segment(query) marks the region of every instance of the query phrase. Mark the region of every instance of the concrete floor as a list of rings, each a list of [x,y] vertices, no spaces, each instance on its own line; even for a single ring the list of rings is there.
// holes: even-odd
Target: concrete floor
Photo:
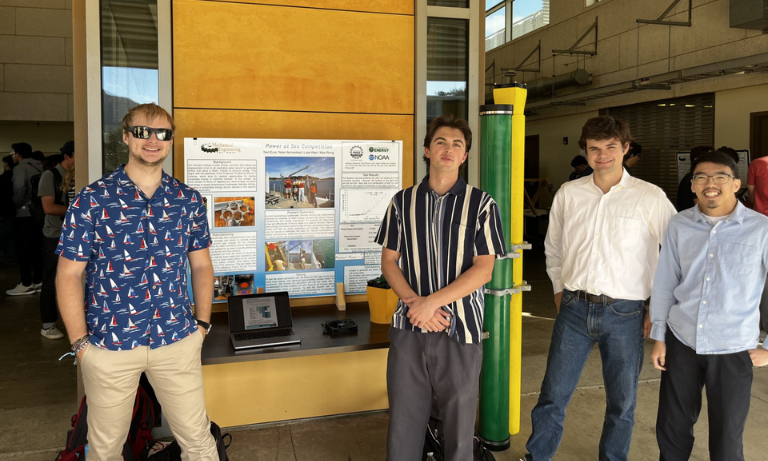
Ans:
[[[69,358],[61,362],[56,360],[69,349],[66,340],[52,341],[41,338],[37,296],[9,297],[3,293],[18,283],[17,269],[0,266],[0,308],[3,313],[3,333],[0,337],[0,366],[5,371],[0,377],[0,460],[29,461],[53,460],[64,444],[71,415],[77,411],[76,390],[76,370]],[[383,460],[385,456],[387,412],[368,413],[253,427],[228,428],[234,437],[229,452],[230,458],[236,461],[266,460],[275,461],[354,461]],[[530,411],[536,402],[545,367],[554,314],[550,283],[545,272],[541,251],[533,250],[525,254],[525,276],[533,291],[524,295],[524,311],[530,313],[523,318],[523,368],[520,433],[514,436],[509,450],[495,454],[497,461],[518,460],[525,452],[524,446],[530,431]],[[590,358],[568,411],[564,436],[556,460],[595,460],[605,404],[599,355],[596,350]],[[639,390],[635,429],[629,459],[633,461],[658,459],[654,428],[658,401],[659,375],[649,361],[651,346],[649,341]],[[744,438],[746,459],[761,460],[768,458],[768,439],[765,435],[768,419],[768,369],[755,369],[751,410]],[[707,422],[705,408],[696,430],[697,439],[691,460],[707,460]]]

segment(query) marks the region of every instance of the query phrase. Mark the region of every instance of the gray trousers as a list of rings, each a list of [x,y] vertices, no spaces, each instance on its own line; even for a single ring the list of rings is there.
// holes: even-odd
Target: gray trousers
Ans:
[[[417,461],[421,459],[427,426],[432,407],[433,395],[439,411],[438,416],[443,424],[445,439],[445,461],[464,461],[472,459],[473,439],[476,417],[480,370],[482,365],[482,344],[461,344],[444,333],[424,333],[392,328],[389,332],[390,345],[387,370],[387,382],[390,411],[387,444],[387,461]]]

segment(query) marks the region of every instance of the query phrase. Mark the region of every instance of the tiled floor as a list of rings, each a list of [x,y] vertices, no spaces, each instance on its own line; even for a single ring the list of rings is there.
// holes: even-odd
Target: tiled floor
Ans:
[[[19,283],[16,268],[2,267],[0,271],[0,310],[3,314],[3,332],[0,336],[0,365],[4,371],[0,379],[0,460],[29,461],[53,460],[64,444],[70,418],[77,409],[76,394],[76,371],[70,360],[56,361],[69,348],[65,340],[52,341],[41,338],[37,296],[8,297],[3,292]],[[233,434],[233,443],[228,453],[234,461],[268,460],[273,461],[356,461],[383,460],[385,456],[387,412],[370,413],[254,427],[225,429]],[[544,372],[554,313],[550,284],[544,271],[542,256],[526,254],[525,277],[534,290],[524,295],[524,311],[530,313],[523,318],[523,371],[520,433],[514,436],[509,450],[495,454],[497,461],[518,460],[524,453],[525,442],[530,432],[530,416]],[[556,459],[571,461],[596,460],[605,404],[599,355],[594,353],[588,363],[568,411],[564,437]],[[629,458],[633,461],[658,459],[654,429],[658,398],[658,372],[651,367],[649,342],[639,390],[635,430]],[[768,440],[765,429],[768,425],[768,369],[756,369],[750,414],[744,439],[746,459],[751,460],[768,460]],[[705,408],[696,430],[697,440],[691,460],[707,460],[707,425]]]

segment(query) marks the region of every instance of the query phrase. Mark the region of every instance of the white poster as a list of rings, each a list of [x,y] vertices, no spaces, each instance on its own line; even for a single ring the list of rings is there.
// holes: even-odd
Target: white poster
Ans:
[[[336,295],[336,283],[349,281],[346,293],[364,293],[366,287],[357,280],[365,275],[360,262],[379,265],[380,247],[372,242],[390,199],[402,185],[402,142],[374,140],[310,140],[185,138],[184,143],[185,183],[201,193],[206,204],[212,243],[210,250],[217,282],[214,302],[224,302],[228,296],[254,292],[263,287],[267,292],[287,290],[292,296],[321,296]]]

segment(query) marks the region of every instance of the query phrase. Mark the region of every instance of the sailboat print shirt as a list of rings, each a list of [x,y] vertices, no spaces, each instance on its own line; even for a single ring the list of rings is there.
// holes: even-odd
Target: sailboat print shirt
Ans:
[[[210,238],[205,204],[198,192],[164,173],[161,185],[150,199],[129,179],[121,165],[115,171],[83,189],[69,206],[63,225],[57,253],[70,260],[88,262],[86,267],[85,308],[91,344],[110,350],[125,350],[143,346],[155,348],[180,340],[198,330],[187,294],[187,253],[210,247]]]

